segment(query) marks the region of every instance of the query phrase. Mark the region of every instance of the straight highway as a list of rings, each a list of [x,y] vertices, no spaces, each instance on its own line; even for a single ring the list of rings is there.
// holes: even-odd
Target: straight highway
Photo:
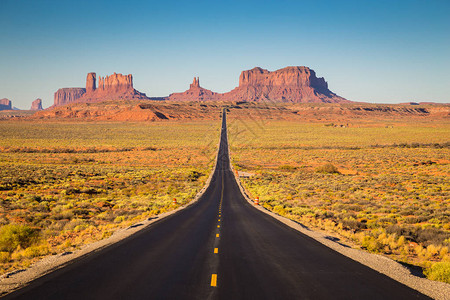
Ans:
[[[334,251],[252,207],[243,197],[230,168],[226,124],[226,115],[224,111],[217,163],[210,185],[198,202],[174,214],[155,223],[133,235],[102,250],[83,257],[64,267],[33,281],[27,286],[8,295],[3,299],[218,299],[430,299],[422,294],[396,281]]]

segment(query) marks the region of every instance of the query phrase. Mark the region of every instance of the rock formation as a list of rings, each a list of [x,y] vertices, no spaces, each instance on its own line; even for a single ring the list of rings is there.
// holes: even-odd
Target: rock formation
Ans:
[[[242,72],[239,79],[239,86],[230,92],[222,94],[213,92],[202,88],[199,83],[199,78],[196,77],[188,90],[182,93],[173,93],[166,99],[176,101],[206,101],[210,100],[235,101],[264,101],[283,102],[302,103],[307,102],[340,103],[349,101],[335,94],[328,89],[327,82],[322,78],[317,78],[315,72],[307,67],[287,67],[273,72],[258,67]]]
[[[89,93],[94,92],[96,89],[96,73],[92,72],[87,74],[86,85],[86,92]]]
[[[239,86],[230,92],[223,94],[222,100],[231,101],[263,101],[267,100],[277,102],[291,102],[295,103],[312,102],[339,103],[342,102],[349,102],[349,101],[331,92],[328,88],[327,82],[322,78],[318,78],[313,70],[307,67],[287,67],[273,72],[257,67],[256,68],[242,72],[239,81]]]
[[[0,110],[12,110],[12,103],[9,99],[5,98],[1,99],[0,100]]]
[[[55,95],[55,99],[54,106],[59,106],[74,102],[99,102],[109,100],[126,100],[149,99],[145,94],[138,91],[133,88],[133,79],[131,74],[125,75],[115,73],[112,75],[98,78],[98,88],[96,85],[97,78],[95,73],[92,72],[87,74],[86,81],[86,88],[67,89],[59,89]]]
[[[30,110],[36,111],[39,110],[43,110],[42,104],[42,100],[39,98],[35,100],[32,103]]]
[[[220,100],[222,95],[200,87],[199,77],[194,77],[193,83],[190,84],[190,88],[186,91],[182,93],[174,93],[170,95],[167,99],[171,101],[205,101]]]
[[[315,72],[307,67],[302,66],[298,67],[288,67],[272,72],[258,67],[242,72],[239,79],[239,86],[227,93],[221,94],[200,87],[199,77],[195,77],[188,90],[181,93],[174,93],[165,98],[157,99],[160,100],[183,101],[263,101],[299,103],[311,102],[328,103],[341,103],[349,101],[335,94],[328,89],[328,85],[324,78],[318,78]],[[86,88],[68,88],[58,90],[55,94],[55,106],[76,102],[99,102],[109,100],[131,100],[140,99],[151,100],[145,94],[133,89],[133,79],[131,74],[125,75],[115,73],[112,75],[98,78],[98,87],[96,73],[88,73],[86,79]]]
[[[194,77],[193,83],[190,85],[190,88],[198,88],[200,87],[199,78],[200,77]]]
[[[71,103],[77,102],[77,100],[83,96],[86,92],[86,88],[62,88],[57,90],[54,95],[54,106],[58,106],[65,105]]]
[[[89,73],[87,77],[86,88],[86,93],[80,100],[80,102],[96,102],[108,100],[118,100],[122,99],[125,100],[148,99],[148,97],[143,93],[141,93],[133,88],[133,79],[131,74],[125,75],[115,73],[112,75],[103,77],[99,77],[98,83],[98,87],[95,86],[96,73]]]

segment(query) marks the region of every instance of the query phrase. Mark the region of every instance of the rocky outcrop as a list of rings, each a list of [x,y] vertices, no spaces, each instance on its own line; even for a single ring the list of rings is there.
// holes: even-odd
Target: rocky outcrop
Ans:
[[[219,101],[268,101],[279,102],[302,103],[308,102],[329,103],[341,103],[349,101],[335,94],[328,89],[328,85],[324,78],[318,78],[313,70],[307,67],[287,67],[273,72],[257,67],[256,68],[242,72],[239,79],[239,86],[230,92],[222,94],[213,92],[204,88],[200,87],[199,78],[196,77],[188,90],[182,93],[173,93],[166,99],[176,101],[208,101],[212,100]]]
[[[99,90],[114,92],[127,91],[133,89],[133,79],[131,74],[127,75],[118,74],[114,73],[114,74],[109,76],[103,77],[99,77]]]
[[[190,88],[200,88],[199,77],[194,77],[193,83],[190,85]]]
[[[5,98],[1,99],[0,100],[0,110],[12,110],[12,103],[9,99]]]
[[[77,102],[77,100],[81,98],[86,92],[86,88],[62,88],[57,90],[54,95],[54,106],[58,106],[65,105],[71,103]]]
[[[96,89],[96,73],[92,72],[87,74],[86,85],[86,92],[89,93],[94,92]]]
[[[315,102],[334,103],[349,102],[349,101],[335,94],[328,89],[328,85],[324,78],[318,78],[313,70],[307,67],[302,66],[300,67],[287,67],[273,72],[257,67],[253,69],[242,72],[239,79],[239,86],[230,92],[223,94],[222,100],[229,101],[260,101],[289,102],[296,103]]]
[[[216,93],[201,87],[199,81],[199,77],[194,77],[193,83],[190,84],[190,88],[186,91],[182,93],[174,93],[170,95],[167,99],[171,101],[212,101],[221,99],[221,94]]]
[[[71,89],[60,89],[55,95],[55,99],[54,106],[59,106],[74,102],[99,102],[109,100],[126,100],[149,99],[145,94],[138,91],[133,88],[133,79],[131,74],[125,75],[115,73],[109,76],[101,77],[98,78],[98,88],[96,85],[97,78],[96,73],[92,72],[87,74],[86,81],[86,88]]]
[[[32,103],[30,110],[36,111],[41,110],[43,110],[42,104],[42,100],[39,98],[35,100]]]
[[[98,87],[95,86],[96,73],[89,73],[87,77],[86,88],[86,94],[78,101],[83,102],[96,102],[110,100],[125,100],[148,99],[148,98],[145,94],[138,91],[133,88],[133,78],[131,74],[125,75],[115,73],[109,76],[99,77],[98,83]]]

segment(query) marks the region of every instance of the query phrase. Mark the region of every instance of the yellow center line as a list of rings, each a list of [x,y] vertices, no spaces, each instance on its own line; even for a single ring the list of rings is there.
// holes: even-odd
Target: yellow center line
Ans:
[[[212,274],[211,279],[211,286],[215,287],[216,285],[217,287],[217,274]]]
[[[217,220],[220,222],[220,219]]]
[[[220,228],[220,225],[217,225],[217,228]]]
[[[216,234],[217,239],[219,236],[219,234]]]
[[[218,252],[218,248],[214,248],[214,253],[217,254]]]

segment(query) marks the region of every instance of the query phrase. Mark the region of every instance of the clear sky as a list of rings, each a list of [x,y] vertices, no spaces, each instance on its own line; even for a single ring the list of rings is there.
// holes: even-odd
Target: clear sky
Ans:
[[[288,66],[307,66],[315,70],[318,76],[325,77],[332,91],[350,100],[383,103],[396,103],[414,101],[450,102],[450,0],[389,1],[379,0],[335,1],[265,0],[247,1],[210,0],[206,1],[121,1],[0,0],[0,98],[9,98],[17,108],[29,109],[32,101],[41,97],[45,108],[53,104],[53,93],[60,87],[84,87],[87,72],[96,72],[99,77],[114,73],[133,74],[135,88],[151,97],[162,96],[186,90],[194,77],[199,75],[201,85],[216,92],[226,92],[237,86],[240,72],[258,66],[272,71]]]

